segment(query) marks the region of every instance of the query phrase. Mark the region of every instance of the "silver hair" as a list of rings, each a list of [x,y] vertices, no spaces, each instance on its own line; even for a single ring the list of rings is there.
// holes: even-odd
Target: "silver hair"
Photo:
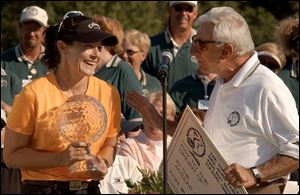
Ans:
[[[200,27],[201,23],[205,22],[209,22],[214,24],[213,35],[213,40],[223,43],[229,43],[233,44],[238,55],[243,55],[254,50],[254,45],[248,25],[244,18],[232,8],[224,6],[225,7],[217,7],[213,8],[204,14],[198,17],[195,23],[196,26]]]

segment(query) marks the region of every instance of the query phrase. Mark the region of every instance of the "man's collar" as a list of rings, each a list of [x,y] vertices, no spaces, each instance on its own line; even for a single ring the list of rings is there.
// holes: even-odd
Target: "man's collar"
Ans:
[[[255,51],[254,51],[251,57],[244,63],[240,69],[233,77],[228,83],[232,83],[230,84],[234,87],[239,87],[247,78],[251,76],[256,69],[260,64],[260,62],[258,58],[257,52]]]
[[[6,76],[7,74],[5,70],[1,67],[1,76]]]
[[[165,39],[166,43],[168,43],[172,42],[174,44],[172,45],[178,46],[174,40],[171,33],[169,29],[170,29],[169,25],[166,29],[164,35],[165,33]],[[192,32],[189,38],[189,42],[192,43],[192,37],[197,34],[197,31],[196,30],[192,28]]]
[[[119,63],[121,60],[121,59],[117,54],[115,55],[106,63],[105,67],[109,68],[113,67],[117,67]]]
[[[26,57],[23,52],[19,43],[15,48],[15,53],[18,61],[20,62],[25,61],[30,63],[31,64],[35,63],[33,62],[27,58]],[[43,53],[44,53],[45,49],[43,45],[41,45],[41,53],[39,57],[39,59],[41,58]]]

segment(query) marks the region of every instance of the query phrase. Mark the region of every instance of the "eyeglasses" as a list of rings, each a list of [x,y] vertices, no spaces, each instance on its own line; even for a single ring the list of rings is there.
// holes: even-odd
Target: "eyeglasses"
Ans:
[[[142,52],[140,51],[136,51],[129,49],[125,50],[124,49],[124,53],[127,53],[128,56],[132,56],[137,53]]]
[[[205,44],[213,43],[218,44],[223,43],[219,41],[205,41],[200,39],[196,39],[196,35],[195,34],[192,38],[192,42],[193,46],[194,46],[199,49],[203,49]]]
[[[65,20],[65,19],[78,16],[84,16],[84,14],[80,11],[70,11],[66,13],[63,17],[63,19],[60,23],[58,30],[58,32],[60,32],[62,25]]]
[[[173,6],[176,11],[179,12],[186,11],[190,13],[193,12],[194,8],[193,6],[182,4],[177,4],[179,5],[175,5]]]

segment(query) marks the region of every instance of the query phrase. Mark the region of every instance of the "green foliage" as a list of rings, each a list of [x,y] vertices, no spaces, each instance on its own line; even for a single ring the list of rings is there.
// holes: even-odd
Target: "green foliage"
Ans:
[[[158,171],[159,172],[154,172],[152,171],[139,169],[139,170],[142,174],[142,180],[137,182],[138,183],[133,183],[130,179],[126,179],[125,181],[128,188],[130,188],[130,192],[136,194],[145,194],[152,193],[164,194],[164,180],[162,172]],[[169,194],[174,194],[170,187],[167,185],[166,193]]]
[[[32,5],[36,5],[46,9],[49,16],[49,24],[53,24],[58,23],[66,12],[72,10],[80,10],[86,15],[92,17],[96,15],[103,15],[117,19],[123,24],[125,30],[131,28],[135,28],[147,33],[151,36],[158,33],[166,28],[168,20],[168,13],[166,8],[168,3],[167,1],[1,1],[1,51],[5,50],[18,44],[18,24],[22,9],[27,6]],[[255,44],[257,45],[263,42],[271,41],[275,41],[274,32],[276,26],[281,19],[290,16],[299,16],[299,1],[199,1],[199,14],[201,14],[216,6],[231,6],[244,16],[250,27]]]

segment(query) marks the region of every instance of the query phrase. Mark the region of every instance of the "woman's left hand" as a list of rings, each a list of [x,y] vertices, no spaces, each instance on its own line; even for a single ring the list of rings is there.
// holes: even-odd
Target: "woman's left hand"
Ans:
[[[98,156],[94,156],[92,155],[90,159],[88,159],[86,163],[87,163],[88,170],[89,174],[93,179],[98,180],[102,180],[105,176],[107,174],[108,170],[107,164],[106,164],[104,159]]]

